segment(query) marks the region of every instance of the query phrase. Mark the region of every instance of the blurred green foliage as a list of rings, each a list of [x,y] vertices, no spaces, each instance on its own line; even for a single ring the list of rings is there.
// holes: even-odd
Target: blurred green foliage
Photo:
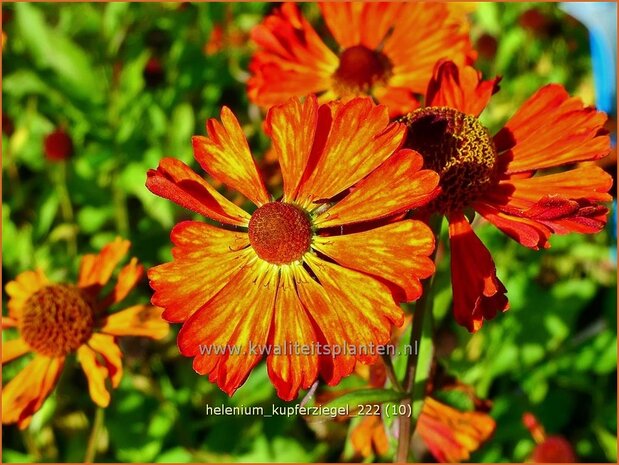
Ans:
[[[205,119],[218,116],[221,105],[230,106],[244,126],[255,155],[262,158],[269,144],[261,129],[262,113],[247,101],[244,84],[252,48],[247,34],[272,6],[263,3],[221,4],[36,4],[3,4],[3,123],[7,116],[15,130],[3,134],[3,284],[25,270],[41,266],[54,281],[75,279],[79,255],[96,251],[117,234],[132,240],[132,253],[148,267],[170,258],[169,231],[174,224],[193,215],[149,193],[144,186],[146,172],[164,156],[174,156],[193,165],[190,137],[204,132]],[[472,458],[477,461],[524,461],[535,445],[520,419],[525,411],[534,412],[550,434],[563,434],[574,446],[580,459],[588,461],[616,461],[616,271],[609,247],[611,235],[554,237],[550,251],[528,251],[483,224],[478,230],[495,257],[499,275],[508,289],[512,308],[472,336],[452,321],[447,257],[439,266],[436,311],[438,357],[448,373],[473,386],[479,396],[491,399],[498,429],[492,439]],[[262,363],[232,399],[192,371],[191,361],[179,356],[173,332],[163,343],[131,339],[123,343],[126,374],[105,415],[105,432],[98,444],[98,460],[123,462],[332,461],[351,458],[347,422],[315,421],[292,417],[205,416],[204,405],[284,405],[275,395]],[[501,89],[482,118],[495,131],[533,91],[547,82],[559,82],[592,104],[593,92],[586,30],[552,4],[512,4],[482,3],[473,14],[472,36],[481,52],[478,64],[485,76],[502,75]],[[82,461],[95,409],[88,396],[85,378],[70,361],[57,389],[26,432],[3,426],[3,462]],[[72,137],[75,153],[65,164],[50,164],[43,156],[43,137],[62,126]],[[224,48],[206,48],[216,26],[224,28]],[[145,281],[131,298],[136,302],[146,302],[151,294]],[[3,370],[4,380],[11,379],[26,362],[20,359]],[[361,380],[351,376],[338,389],[364,386]],[[304,5],[309,17],[317,19],[316,5]]]

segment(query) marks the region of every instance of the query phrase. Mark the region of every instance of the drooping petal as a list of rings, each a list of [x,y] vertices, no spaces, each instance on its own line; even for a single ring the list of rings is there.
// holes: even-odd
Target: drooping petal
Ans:
[[[292,272],[289,268],[282,268],[280,281],[275,302],[272,337],[269,341],[274,351],[267,357],[267,367],[269,376],[276,388],[278,396],[284,400],[290,401],[297,397],[299,389],[308,389],[316,379],[318,374],[318,355],[312,350],[318,337],[310,319],[297,294]],[[275,350],[281,352],[276,354]]]
[[[526,247],[532,248],[536,250],[540,248],[548,248],[550,245],[548,240],[552,232],[549,228],[542,224],[529,218],[517,215],[518,211],[513,209],[510,213],[503,212],[495,205],[484,202],[475,202],[473,206],[484,218],[502,231],[507,235]]]
[[[166,336],[169,331],[169,326],[162,318],[162,308],[145,305],[135,305],[105,317],[100,332],[116,336],[136,336],[149,337],[155,339],[160,339]]]
[[[148,171],[147,176],[146,187],[155,194],[172,201],[178,205],[221,223],[242,226],[247,226],[250,217],[245,211],[225,198],[205,180],[194,172],[191,168],[179,160],[171,158],[165,158],[160,161],[157,169]]]
[[[344,329],[343,322],[331,301],[324,287],[317,283],[302,266],[295,266],[293,270],[298,295],[306,310],[318,328],[317,334],[319,343],[327,345],[331,349],[328,354],[324,351],[319,354],[319,371],[323,379],[331,386],[337,385],[342,378],[352,374],[356,361],[356,355],[340,350],[336,353],[335,351],[344,347],[347,339]]]
[[[94,333],[87,343],[89,347],[102,357],[104,363],[107,369],[107,375],[111,380],[113,389],[114,388],[118,387],[123,373],[122,360],[122,353],[114,337],[106,334]]]
[[[9,315],[14,321],[19,321],[22,313],[23,306],[30,296],[37,292],[40,289],[46,286],[49,282],[45,274],[41,269],[31,271],[26,271],[21,273],[12,281],[6,284],[5,289],[7,294],[10,298],[8,303]]]
[[[356,351],[357,359],[365,363],[374,363],[377,357],[376,346],[389,343],[392,325],[400,326],[403,322],[404,317],[402,309],[395,302],[389,289],[377,280],[369,276],[347,268],[326,261],[306,253],[305,260],[317,277],[329,298],[333,311],[337,313],[342,325],[345,336],[346,345]]]
[[[331,86],[331,77],[338,66],[338,58],[323,42],[312,27],[303,17],[295,3],[285,3],[251,31],[251,38],[259,47],[259,51],[255,53],[250,64],[251,77],[248,82],[248,96],[254,102],[264,107],[282,103],[292,97],[324,92]]]
[[[610,152],[610,138],[603,129],[607,118],[605,113],[596,111],[593,107],[585,107],[579,98],[571,98],[561,85],[551,84],[541,88],[527,100],[494,138],[498,152],[505,152],[500,156],[506,160],[506,174],[534,170],[601,158]]]
[[[424,205],[433,199],[438,193],[437,188],[439,181],[439,176],[436,172],[429,170],[421,170],[423,159],[418,153],[412,150],[405,149],[398,152],[387,160],[367,177],[358,183],[350,194],[320,215],[314,221],[314,225],[323,228],[364,221],[378,219]]]
[[[498,187],[484,197],[484,202],[475,202],[474,207],[487,219],[523,245],[532,248],[549,247],[548,239],[551,233],[564,234],[571,232],[590,233],[598,232],[606,225],[607,208],[596,203],[612,200],[608,192],[612,185],[612,177],[597,166],[587,165],[569,171],[547,175],[522,178],[516,176],[499,183]]]
[[[82,345],[77,351],[77,358],[80,363],[88,381],[89,394],[93,401],[101,407],[108,407],[110,400],[110,394],[107,389],[105,382],[108,377],[109,370],[104,363],[97,358],[97,353],[87,345]]]
[[[265,347],[273,316],[274,302],[278,284],[277,267],[256,258],[230,278],[228,284],[211,300],[198,310],[188,319],[179,332],[178,341],[179,350],[184,356],[194,357],[194,369],[201,374],[209,374],[209,379],[216,382],[223,391],[231,395],[242,385],[253,367],[264,355],[259,349]]]
[[[251,155],[246,138],[238,121],[230,109],[224,106],[220,115],[221,123],[213,118],[207,121],[207,131],[208,137],[200,136],[193,136],[194,156],[203,169],[216,179],[242,194],[259,206],[270,201],[270,196],[266,189],[255,162]]]
[[[483,111],[492,96],[498,89],[499,77],[484,82],[481,77],[481,72],[470,66],[459,67],[451,60],[442,60],[436,64],[432,78],[429,82],[426,94],[425,106],[445,106],[453,108],[470,115],[477,116]]]
[[[323,17],[330,31],[338,43],[343,49],[358,45],[362,45],[372,50],[377,48],[386,37],[389,31],[401,16],[404,4],[400,3],[358,2],[324,2],[319,4]]]
[[[2,342],[2,365],[22,356],[26,354],[32,350],[27,343],[20,336],[19,338]]]
[[[250,247],[247,233],[227,231],[204,223],[185,221],[175,226],[171,234],[171,239],[176,247],[172,249],[173,261],[149,269],[148,274],[151,288],[155,291],[151,301],[154,305],[165,308],[162,317],[170,322],[182,322],[219,292],[234,274],[241,268],[245,266],[250,257],[256,255]]]
[[[268,112],[265,124],[265,131],[272,139],[272,146],[277,156],[282,172],[284,195],[284,200],[294,200],[312,150],[315,135],[318,116],[318,104],[315,96],[310,95],[302,103],[297,99],[292,99],[286,103],[272,108]]]
[[[365,177],[397,150],[403,141],[405,126],[398,123],[389,123],[388,108],[373,103],[370,98],[355,98],[346,103],[338,103],[322,106],[319,111],[318,127],[312,155],[310,159],[307,173],[309,177],[302,183],[299,192],[299,203],[306,204],[308,199],[314,200],[332,198]]]
[[[358,233],[327,237],[315,236],[313,244],[314,248],[335,260],[340,265],[360,271],[394,283],[403,291],[403,295],[397,295],[404,301],[413,301],[420,297],[422,289],[420,279],[429,277],[434,271],[434,263],[428,258],[434,248],[434,237],[429,227],[420,221],[406,220]]]
[[[2,393],[2,424],[18,423],[21,430],[27,427],[32,417],[41,407],[55,386],[64,365],[64,358],[50,358],[36,355],[33,360],[8,383],[4,387]]]
[[[481,328],[483,321],[494,318],[499,311],[504,311],[508,309],[508,302],[505,295],[507,291],[496,275],[496,268],[489,252],[473,231],[464,214],[452,214],[449,218],[449,232],[451,251],[451,271],[453,294],[453,306],[456,321],[471,332],[475,332]]]
[[[106,285],[112,275],[115,268],[127,253],[130,247],[130,242],[119,237],[102,248],[99,254],[88,254],[83,256],[80,265],[78,281],[78,286],[94,295],[98,293],[102,287]]]
[[[470,459],[470,453],[475,451],[493,434],[496,424],[493,418],[488,414],[474,411],[468,412],[462,412],[439,402],[430,397],[426,397],[418,422],[417,431],[432,454],[439,462],[458,463]]]
[[[389,85],[409,89],[418,94],[424,93],[433,72],[436,62],[443,58],[448,58],[452,60],[459,66],[469,63],[474,59],[476,55],[469,38],[468,29],[464,23],[468,20],[464,16],[452,14],[447,4],[441,3],[426,3],[406,2],[399,13],[398,19],[394,24],[393,32],[388,36],[382,51],[393,64],[393,76],[389,81]]]

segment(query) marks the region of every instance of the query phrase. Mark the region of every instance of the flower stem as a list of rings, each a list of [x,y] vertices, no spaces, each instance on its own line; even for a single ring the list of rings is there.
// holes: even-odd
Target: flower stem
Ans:
[[[95,412],[95,416],[90,436],[89,437],[85,454],[84,459],[84,463],[91,463],[94,461],[96,454],[97,443],[101,430],[103,426],[104,414],[104,409],[98,406]]]
[[[397,378],[391,357],[390,355],[386,354],[382,354],[382,359],[386,368],[386,372],[389,379],[394,390],[399,392],[403,392],[404,390],[402,386]]]
[[[59,198],[62,217],[63,221],[71,226],[72,230],[70,235],[67,239],[68,252],[70,257],[74,259],[77,255],[77,243],[76,236],[77,228],[75,224],[74,213],[70,196],[67,183],[67,165],[65,161],[57,163],[56,170],[56,186]]]
[[[411,325],[412,325],[409,346],[416,347],[415,343],[419,342],[419,350],[413,350],[407,361],[405,377],[403,383],[403,389],[408,395],[400,404],[405,405],[406,410],[411,412],[410,416],[402,415],[398,417],[399,427],[399,438],[395,461],[399,463],[404,463],[408,462],[411,438],[416,426],[418,416],[414,409],[407,406],[414,406],[415,393],[415,383],[421,350],[432,350],[432,347],[424,347],[420,344],[425,317],[432,318],[433,296],[432,287],[434,280],[434,275],[424,281],[422,295],[416,303]],[[435,262],[442,222],[442,216],[435,215],[430,218],[429,224],[435,237],[435,248],[430,258]]]

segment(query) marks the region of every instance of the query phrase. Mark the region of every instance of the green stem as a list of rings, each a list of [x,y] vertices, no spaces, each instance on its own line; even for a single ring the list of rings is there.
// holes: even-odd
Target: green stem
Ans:
[[[389,379],[394,389],[399,392],[403,392],[404,390],[402,386],[397,378],[391,357],[390,355],[386,354],[382,354],[382,359],[386,368],[386,372]]]
[[[62,217],[63,221],[72,227],[72,232],[67,239],[67,245],[69,254],[72,259],[75,259],[77,255],[76,227],[74,217],[74,213],[70,196],[67,183],[67,163],[63,161],[57,164],[56,175],[56,186],[59,198]]]
[[[115,213],[118,232],[121,236],[127,238],[129,234],[129,218],[127,208],[126,197],[125,193],[119,184],[118,179],[121,175],[118,172],[118,176],[112,181],[113,199],[115,207]]]
[[[410,406],[415,398],[415,383],[420,351],[424,348],[419,344],[418,350],[413,350],[407,361],[406,371],[403,386],[404,391],[409,394],[401,403],[407,411],[411,411],[411,416],[404,415],[398,416],[399,428],[399,438],[395,462],[404,463],[408,462],[411,438],[417,424],[417,416]],[[432,287],[434,280],[434,275],[423,282],[422,295],[415,305],[413,316],[409,347],[415,347],[416,342],[420,342],[424,323],[424,319],[427,312],[430,319],[432,315],[433,299]],[[430,258],[435,262],[443,216],[434,215],[429,222],[435,238],[435,248]]]
[[[97,407],[90,436],[89,437],[85,454],[84,459],[84,463],[91,463],[95,460],[98,439],[104,423],[104,409],[101,407]]]

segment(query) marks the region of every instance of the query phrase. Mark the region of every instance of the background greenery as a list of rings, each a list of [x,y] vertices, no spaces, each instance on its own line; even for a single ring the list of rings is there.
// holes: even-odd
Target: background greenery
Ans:
[[[192,215],[145,190],[145,172],[168,154],[193,165],[190,135],[204,133],[204,120],[218,115],[221,105],[230,106],[243,124],[255,155],[263,156],[269,144],[261,129],[262,111],[248,103],[244,84],[252,46],[246,34],[273,6],[269,4],[3,4],[3,189],[3,285],[21,272],[39,265],[56,281],[75,279],[78,255],[95,251],[119,234],[133,241],[132,253],[148,267],[170,258],[169,230],[177,222]],[[452,322],[447,259],[441,262],[436,316],[439,357],[447,372],[474,386],[478,395],[492,400],[497,429],[492,439],[472,458],[477,461],[525,461],[535,444],[520,420],[525,410],[534,412],[549,433],[565,435],[582,461],[616,461],[616,261],[611,248],[614,225],[600,235],[554,237],[550,251],[529,252],[483,224],[478,230],[496,259],[499,273],[509,292],[511,309],[473,336]],[[308,422],[302,418],[207,417],[204,405],[280,405],[262,364],[231,400],[191,369],[191,361],[179,356],[175,343],[176,328],[165,341],[125,340],[126,373],[105,414],[105,430],[98,444],[99,461],[336,461],[353,457],[346,439],[349,422]],[[501,89],[484,115],[485,124],[496,130],[539,85],[557,81],[589,103],[594,103],[587,31],[583,26],[561,12],[556,4],[484,4],[472,12],[472,35],[481,53],[478,65],[486,76],[503,74]],[[95,411],[79,368],[64,372],[60,385],[25,433],[3,425],[3,462],[81,461]],[[74,142],[74,155],[65,164],[51,163],[44,158],[43,138],[57,127],[64,127]],[[26,363],[22,359],[2,370],[5,383]],[[143,302],[151,296],[145,281],[131,299]],[[211,38],[216,24],[225,32],[221,49]],[[316,5],[303,5],[308,17],[318,20]],[[345,386],[362,385],[362,381],[351,376]]]

